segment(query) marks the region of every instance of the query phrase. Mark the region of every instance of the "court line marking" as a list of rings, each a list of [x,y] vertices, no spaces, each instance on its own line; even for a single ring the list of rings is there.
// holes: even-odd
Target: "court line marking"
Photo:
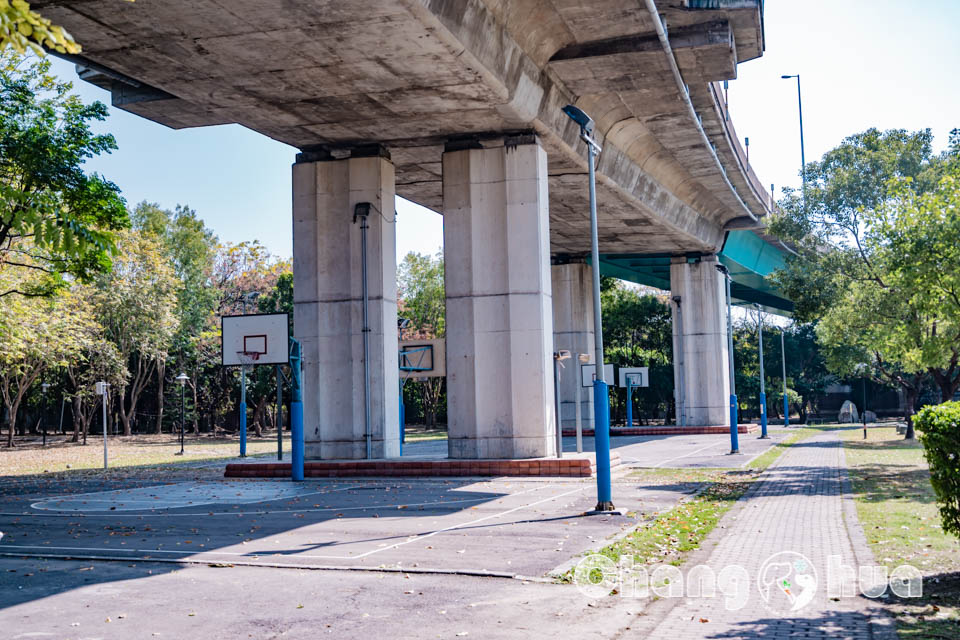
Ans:
[[[208,501],[192,502],[175,506],[156,506],[155,509],[165,509],[201,506],[213,504],[254,504],[260,502],[270,502],[306,496],[339,492],[349,490],[376,487],[381,485],[350,485],[334,489],[299,493],[293,493],[268,499],[256,500],[245,502],[236,502],[224,501],[220,502]],[[68,511],[72,513],[97,512],[97,509],[82,510],[78,509],[58,509],[41,506],[46,503],[61,501],[63,502],[79,500],[89,496],[101,496],[132,491],[128,489],[118,489],[106,491],[48,497],[31,504],[29,508],[45,511]],[[118,506],[115,510],[102,509],[98,511],[149,511],[149,508],[124,508]],[[149,489],[155,487],[168,487],[191,484],[197,484],[190,482],[156,485],[134,489]],[[101,498],[89,498],[83,502],[109,503],[109,499]],[[154,504],[163,505],[162,500]],[[131,501],[138,500],[132,497]]]
[[[653,466],[653,468],[659,468],[673,461],[693,456],[702,451],[719,446],[727,446],[725,441],[720,442],[713,442],[705,446],[688,453],[663,461]]]
[[[310,559],[356,560],[364,558],[383,551],[391,550],[410,543],[427,539],[438,534],[473,525],[487,520],[506,516],[512,513],[583,491],[586,486],[551,496],[492,514],[432,531],[426,534],[410,536],[407,540],[384,547],[376,548],[360,554],[341,555],[295,554],[291,557]],[[206,555],[237,557],[272,557],[278,554],[266,551],[262,553],[252,552],[202,551],[121,548],[117,547],[74,547],[39,545],[17,545],[0,543],[0,549],[25,549],[70,551],[70,550],[151,554],[179,554],[184,556],[195,557]],[[546,485],[507,495],[503,498],[522,495],[544,488],[551,488],[559,485]],[[134,560],[143,558],[130,557]]]

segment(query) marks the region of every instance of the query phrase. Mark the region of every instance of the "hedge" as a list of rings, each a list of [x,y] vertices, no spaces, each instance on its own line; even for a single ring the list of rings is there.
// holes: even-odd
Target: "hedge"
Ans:
[[[960,402],[949,402],[938,405],[924,407],[915,417],[914,421],[924,448],[924,453],[930,469],[931,483],[936,494],[944,530],[960,537]]]

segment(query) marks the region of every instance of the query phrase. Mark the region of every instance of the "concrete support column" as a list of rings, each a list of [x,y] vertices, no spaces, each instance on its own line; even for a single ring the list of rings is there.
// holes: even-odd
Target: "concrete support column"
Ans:
[[[713,426],[729,424],[729,382],[725,287],[722,274],[716,270],[717,256],[707,256],[692,264],[685,258],[673,258],[671,266],[671,294],[674,299],[681,298],[679,315],[676,300],[672,304],[675,385],[683,393],[678,394],[678,423],[680,410],[679,401],[682,397],[687,426]]]
[[[506,139],[503,147],[449,150],[443,154],[443,188],[449,457],[453,458],[519,458],[555,455],[552,340],[553,334],[550,269],[547,157],[534,135]]]
[[[371,202],[367,234],[372,454],[374,458],[399,456],[398,361],[394,167],[384,149],[366,149],[364,157],[314,159],[302,153],[293,167],[293,246],[295,334],[303,346],[303,385],[305,457],[309,459],[357,459],[366,457],[362,312],[361,223],[352,221],[356,202]]]
[[[594,322],[592,302],[593,285],[590,266],[581,262],[555,265],[551,267],[554,333],[554,350],[566,349],[571,352],[572,358],[564,362],[565,367],[561,371],[559,389],[562,426],[572,428],[576,427],[576,403],[578,388],[581,407],[581,423],[583,428],[593,428],[593,388],[581,388],[578,354],[589,354],[593,362],[594,344]]]

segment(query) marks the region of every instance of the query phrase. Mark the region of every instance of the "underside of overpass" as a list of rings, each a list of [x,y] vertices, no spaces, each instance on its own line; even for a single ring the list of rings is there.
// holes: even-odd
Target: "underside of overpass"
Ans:
[[[127,3],[114,0],[36,0],[34,6],[84,45],[76,61],[82,78],[109,91],[114,106],[176,129],[234,122],[302,150],[293,169],[295,330],[304,347],[305,419],[308,457],[363,457],[364,428],[362,335],[372,340],[372,434],[377,457],[398,453],[395,217],[392,202],[397,194],[444,214],[450,452],[455,457],[525,457],[553,453],[552,350],[590,351],[589,225],[585,149],[577,127],[560,109],[574,103],[596,120],[600,250],[607,273],[670,288],[684,310],[684,361],[691,363],[688,423],[717,424],[726,403],[722,386],[701,385],[701,380],[727,380],[725,330],[719,323],[722,283],[714,266],[719,259],[735,275],[735,296],[783,310],[789,305],[763,281],[777,248],[761,233],[772,199],[749,165],[731,121],[722,82],[736,77],[737,65],[764,54],[763,0],[285,0],[176,0]],[[350,218],[358,202],[372,203],[369,253],[371,324],[360,327],[360,231]],[[575,404],[569,379],[560,390],[567,410]]]

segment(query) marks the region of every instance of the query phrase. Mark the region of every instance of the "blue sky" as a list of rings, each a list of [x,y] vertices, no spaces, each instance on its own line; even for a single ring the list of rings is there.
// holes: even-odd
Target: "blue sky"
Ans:
[[[799,186],[800,151],[795,80],[780,80],[781,74],[802,74],[806,160],[816,159],[848,135],[870,128],[933,129],[938,149],[944,147],[949,130],[960,125],[960,83],[955,82],[956,64],[960,57],[960,2],[953,0],[924,0],[918,3],[893,0],[767,0],[765,22],[767,48],[763,58],[740,65],[738,79],[730,83],[729,99],[733,121],[741,139],[750,137],[750,161],[764,184]],[[279,257],[291,256],[291,215],[290,168],[297,150],[235,125],[175,131],[113,108],[104,128],[116,136],[120,149],[111,155],[90,161],[89,167],[117,183],[131,206],[145,199],[169,208],[181,203],[193,207],[224,242],[258,239]],[[402,201],[398,205],[398,257],[410,251],[435,253],[443,241],[440,215]],[[110,101],[106,92],[76,79],[75,86],[86,100]],[[72,65],[55,59],[53,68],[63,78],[76,78]]]

